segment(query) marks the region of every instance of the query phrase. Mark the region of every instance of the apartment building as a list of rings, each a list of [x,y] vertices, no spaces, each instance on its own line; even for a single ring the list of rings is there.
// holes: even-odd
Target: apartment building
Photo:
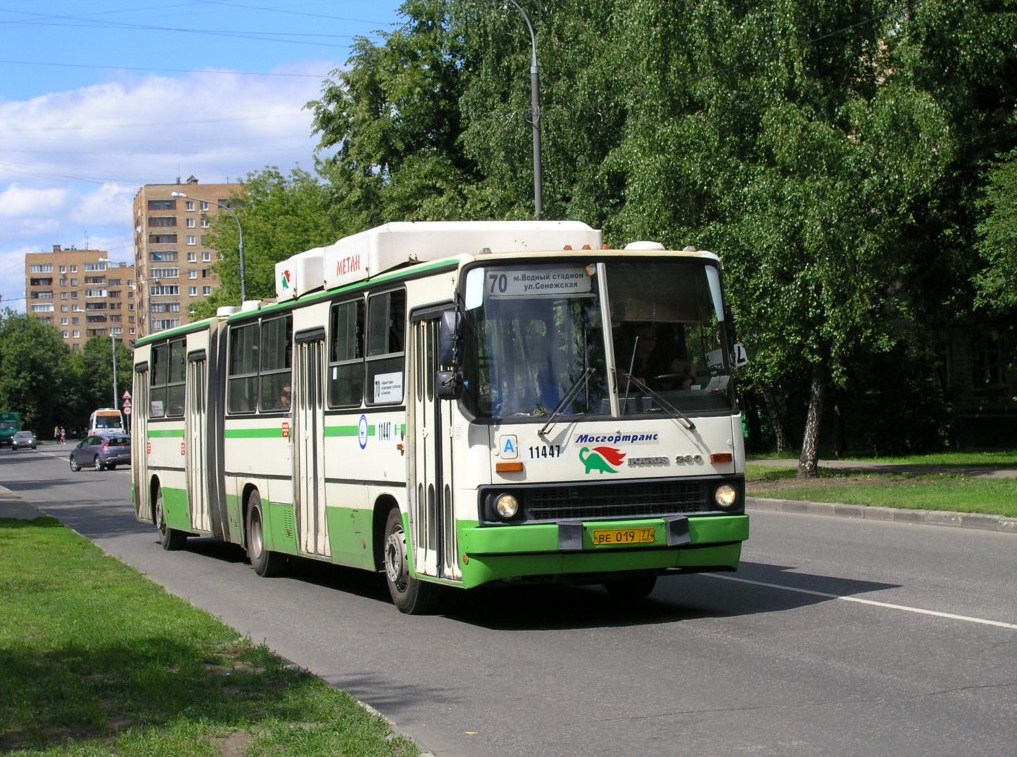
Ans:
[[[212,293],[219,283],[213,268],[218,259],[217,253],[205,244],[211,226],[210,219],[221,212],[232,214],[231,204],[243,188],[239,183],[200,184],[196,178],[192,177],[183,182],[144,185],[136,195],[133,202],[135,264],[138,286],[139,337],[191,322],[192,306]]]
[[[54,244],[50,252],[27,253],[25,257],[26,314],[55,327],[61,332],[64,342],[73,350],[81,350],[90,338],[112,336],[129,348],[137,337],[134,267],[130,264],[110,262],[107,251],[75,248],[66,249]]]

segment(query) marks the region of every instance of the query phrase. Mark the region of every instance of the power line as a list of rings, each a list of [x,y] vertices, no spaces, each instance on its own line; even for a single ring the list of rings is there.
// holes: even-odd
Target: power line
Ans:
[[[249,40],[330,47],[348,49],[349,45],[337,45],[315,40],[303,40],[298,38],[347,39],[370,36],[366,34],[324,34],[300,32],[254,31],[223,30],[180,27],[112,21],[98,21],[80,16],[28,13],[24,15],[41,19],[54,19],[54,21],[11,20],[0,21],[0,25],[101,29],[125,31],[152,31],[213,36]],[[344,20],[339,18],[321,15],[317,17],[333,20]],[[314,14],[294,13],[293,15],[316,15]]]
[[[106,65],[98,64],[65,63],[0,60],[0,64],[9,65],[23,65],[35,67],[53,67],[83,69],[144,72],[153,73],[193,74],[217,76],[272,77],[281,78],[312,78],[323,79],[327,78],[327,74],[273,73],[244,72],[230,71],[207,71],[191,69],[170,69],[133,67],[111,64]]]

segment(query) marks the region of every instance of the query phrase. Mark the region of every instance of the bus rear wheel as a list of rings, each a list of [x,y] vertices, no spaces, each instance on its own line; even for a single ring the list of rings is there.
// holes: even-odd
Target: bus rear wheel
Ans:
[[[155,505],[156,515],[156,524],[159,532],[161,545],[164,550],[171,551],[182,549],[186,545],[187,533],[168,527],[165,516],[163,495],[160,487],[156,494]]]
[[[246,551],[252,566],[258,575],[264,577],[271,577],[280,575],[285,569],[285,556],[267,549],[265,545],[263,512],[259,493],[256,489],[250,494],[246,522]]]
[[[396,607],[402,612],[408,614],[426,614],[432,612],[437,608],[440,597],[441,586],[421,581],[411,576],[409,572],[406,541],[401,513],[398,508],[391,508],[386,523],[383,547],[383,559],[385,576],[391,598]]]

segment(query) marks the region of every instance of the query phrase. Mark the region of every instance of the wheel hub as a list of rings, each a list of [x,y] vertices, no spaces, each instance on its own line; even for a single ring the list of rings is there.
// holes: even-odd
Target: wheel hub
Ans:
[[[405,544],[402,531],[391,533],[386,541],[385,560],[385,568],[388,579],[393,585],[402,586],[406,573],[404,558]]]

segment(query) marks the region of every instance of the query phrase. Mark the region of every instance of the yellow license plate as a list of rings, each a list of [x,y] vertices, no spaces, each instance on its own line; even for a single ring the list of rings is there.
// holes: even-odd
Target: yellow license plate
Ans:
[[[594,529],[591,534],[594,546],[609,545],[618,545],[652,543],[655,541],[655,528],[635,528],[633,529]]]

